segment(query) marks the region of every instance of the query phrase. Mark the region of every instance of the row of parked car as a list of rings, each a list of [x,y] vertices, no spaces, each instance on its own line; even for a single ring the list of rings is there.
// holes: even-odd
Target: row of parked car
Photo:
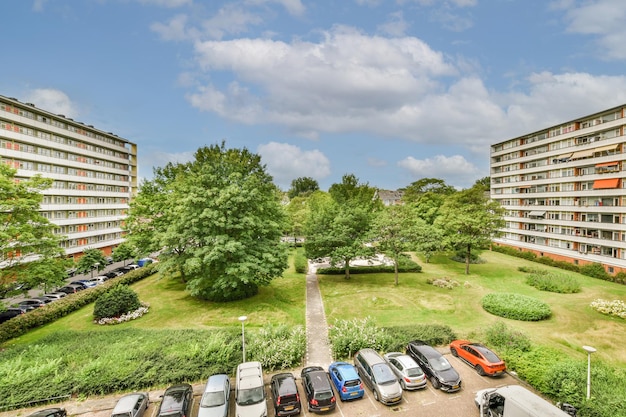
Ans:
[[[140,267],[138,264],[132,264],[118,268],[98,276],[92,278],[72,281],[52,292],[44,294],[40,296],[22,300],[8,308],[4,311],[0,313],[0,324],[10,319],[26,313],[35,309],[46,305],[51,302],[58,300],[68,295],[102,284],[108,280],[123,275]]]
[[[343,361],[332,362],[326,371],[322,366],[308,366],[301,369],[300,377],[304,391],[307,411],[321,413],[336,409],[337,396],[341,401],[357,400],[365,396],[364,386],[371,390],[374,398],[386,406],[402,402],[403,390],[417,390],[425,388],[429,380],[434,388],[449,392],[461,390],[462,382],[458,373],[441,353],[421,340],[415,340],[407,343],[406,352],[390,352],[383,355],[369,348],[359,350],[354,356],[353,364]],[[237,417],[268,417],[262,366],[259,362],[245,362],[237,366],[234,393],[235,413]],[[505,372],[507,366],[496,354],[483,345],[465,340],[454,340],[449,346],[452,355],[458,357],[472,367],[481,375],[499,376]],[[271,400],[275,416],[288,416],[300,414],[303,409],[295,376],[290,372],[281,372],[272,376],[270,382]],[[228,417],[231,386],[229,375],[217,374],[209,377],[200,401],[198,417]],[[193,387],[188,384],[177,384],[166,389],[155,417],[178,416],[191,416]],[[149,393],[137,392],[121,397],[113,411],[112,417],[142,417],[149,404]],[[37,414],[36,417],[63,417],[65,414]],[[51,409],[47,411],[59,413],[61,409]]]

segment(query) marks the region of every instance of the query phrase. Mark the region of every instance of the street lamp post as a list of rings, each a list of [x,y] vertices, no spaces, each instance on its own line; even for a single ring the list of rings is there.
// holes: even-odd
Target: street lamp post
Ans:
[[[241,316],[237,319],[241,322],[242,328],[242,346],[243,358],[243,362],[246,362],[245,345],[245,334],[244,323],[247,318],[247,316]]]
[[[590,363],[592,353],[596,352],[596,349],[590,346],[582,346],[582,348],[588,353],[588,357],[587,378],[587,390],[586,397],[588,401],[590,399],[591,379],[591,361]]]

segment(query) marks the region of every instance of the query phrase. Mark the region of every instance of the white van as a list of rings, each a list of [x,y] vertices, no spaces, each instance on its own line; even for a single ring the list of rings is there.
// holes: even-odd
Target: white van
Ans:
[[[235,403],[236,417],[267,417],[267,408],[262,369],[260,362],[246,362],[238,365],[236,373]]]
[[[475,404],[480,410],[480,417],[569,417],[571,416],[546,400],[526,389],[518,385],[503,386],[505,387],[486,389],[478,391],[475,398]]]

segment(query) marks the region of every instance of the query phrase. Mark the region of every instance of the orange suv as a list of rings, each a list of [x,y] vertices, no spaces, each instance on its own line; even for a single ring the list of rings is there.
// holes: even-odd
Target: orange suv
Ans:
[[[506,370],[506,365],[495,353],[480,343],[472,343],[467,340],[456,340],[451,342],[449,347],[452,355],[458,357],[476,370],[479,375],[497,376],[503,374]]]

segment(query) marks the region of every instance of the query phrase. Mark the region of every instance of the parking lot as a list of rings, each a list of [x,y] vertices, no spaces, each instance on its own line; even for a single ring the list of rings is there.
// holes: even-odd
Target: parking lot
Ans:
[[[474,404],[474,394],[479,390],[486,388],[519,383],[516,379],[508,374],[494,378],[480,376],[471,368],[450,354],[444,355],[460,374],[463,382],[463,389],[458,392],[449,394],[439,390],[434,390],[429,382],[425,389],[414,391],[403,391],[403,401],[399,404],[391,407],[385,406],[375,401],[370,390],[365,387],[365,398],[348,402],[342,402],[338,400],[336,410],[323,414],[345,417],[425,416],[432,417],[478,417],[479,413]],[[81,401],[70,401],[60,405],[66,408],[69,416],[109,417],[119,395]],[[159,397],[164,390],[159,391],[150,391],[151,402],[146,415],[148,417],[156,416],[159,404]],[[300,396],[303,407],[301,416],[313,416],[318,414],[307,412],[304,391],[299,376],[299,369],[293,372],[297,379]],[[198,413],[199,400],[204,388],[203,384],[195,384],[194,389],[194,397],[192,417],[196,417]],[[271,375],[265,375],[268,413],[268,417],[274,417],[274,413],[268,385]],[[230,416],[235,416],[234,405],[234,392],[231,392],[230,409]],[[0,413],[0,417],[16,416],[16,411]],[[27,415],[32,410],[21,410],[20,415]],[[47,407],[39,406],[37,410]]]

